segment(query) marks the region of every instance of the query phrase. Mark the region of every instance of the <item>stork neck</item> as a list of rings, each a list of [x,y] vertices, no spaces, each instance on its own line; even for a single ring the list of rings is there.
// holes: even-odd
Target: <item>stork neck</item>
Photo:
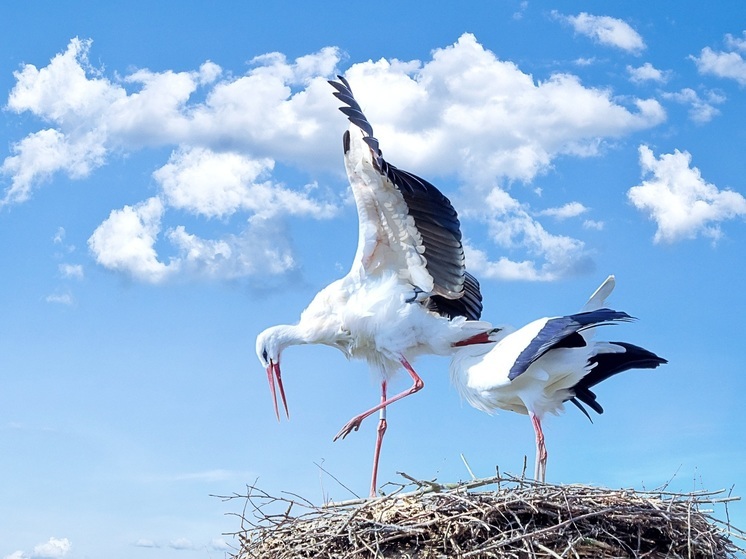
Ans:
[[[453,353],[449,369],[451,381],[455,386],[460,387],[466,384],[467,380],[467,370],[474,364],[482,359],[494,346],[494,344],[477,344],[460,347]]]
[[[295,325],[275,325],[273,334],[279,346],[284,347],[309,343],[313,341],[309,335],[308,330],[302,327],[300,323]]]

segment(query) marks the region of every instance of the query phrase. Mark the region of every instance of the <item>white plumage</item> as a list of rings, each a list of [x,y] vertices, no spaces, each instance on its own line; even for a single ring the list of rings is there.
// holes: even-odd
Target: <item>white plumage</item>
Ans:
[[[270,327],[257,337],[256,352],[266,370],[278,419],[277,388],[289,418],[280,369],[281,351],[290,345],[312,343],[333,346],[349,357],[363,359],[381,377],[381,400],[379,404],[352,418],[336,435],[335,440],[357,430],[364,419],[378,410],[380,415],[371,483],[371,495],[376,492],[378,463],[383,436],[387,426],[385,412],[388,405],[421,389],[425,385],[410,364],[420,354],[448,355],[454,351],[454,345],[487,342],[491,324],[479,321],[482,307],[478,281],[465,271],[459,221],[450,201],[435,187],[421,178],[392,166],[384,160],[371,127],[353,96],[348,83],[340,75],[339,82],[330,81],[336,97],[346,104],[339,109],[351,120],[343,138],[344,162],[358,211],[359,231],[357,251],[349,273],[320,291],[302,313],[297,324]],[[403,367],[414,381],[410,389],[388,398],[387,381]]]
[[[451,380],[463,398],[474,407],[491,414],[500,409],[529,415],[535,430],[536,440],[535,479],[545,481],[547,455],[541,423],[544,414],[560,412],[568,400],[577,406],[590,418],[583,403],[598,413],[604,412],[590,388],[613,375],[634,368],[654,368],[667,361],[644,349],[624,342],[596,342],[591,339],[597,326],[633,320],[628,314],[604,307],[605,300],[614,288],[614,276],[609,276],[588,301],[580,313],[559,317],[538,319],[516,330],[507,326],[491,336],[499,341],[493,345],[469,346],[459,349],[453,356],[450,368]]]

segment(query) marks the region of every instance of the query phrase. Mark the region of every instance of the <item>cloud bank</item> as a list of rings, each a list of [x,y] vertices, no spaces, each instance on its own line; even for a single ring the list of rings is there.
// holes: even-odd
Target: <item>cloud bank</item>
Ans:
[[[282,53],[270,53],[254,58],[246,75],[233,76],[211,60],[185,72],[137,69],[123,76],[107,76],[88,62],[92,41],[75,38],[43,68],[27,64],[15,73],[16,82],[7,102],[8,111],[33,114],[46,126],[14,143],[0,170],[7,181],[0,207],[25,202],[58,174],[83,180],[115,157],[139,150],[168,147],[172,153],[152,175],[157,191],[145,200],[135,200],[111,212],[89,237],[88,246],[97,264],[138,281],[160,283],[179,277],[227,279],[284,273],[299,265],[285,236],[284,219],[331,219],[342,211],[346,185],[287,185],[278,179],[280,167],[341,176],[339,137],[346,125],[326,80],[338,72],[343,53],[331,46],[290,61]],[[597,155],[605,142],[660,124],[666,115],[657,100],[638,98],[616,99],[609,90],[584,86],[576,75],[559,72],[540,82],[511,62],[501,60],[467,33],[450,46],[435,49],[428,61],[385,59],[351,64],[345,73],[379,138],[386,157],[394,164],[430,178],[450,177],[463,186],[465,205],[458,210],[490,226],[492,243],[501,248],[508,243],[527,252],[538,276],[556,277],[586,258],[582,242],[548,234],[530,211],[472,211],[476,200],[492,194],[513,200],[504,188],[513,181],[529,182],[549,169],[557,156],[584,157]],[[632,50],[630,27],[582,17],[575,18],[599,29],[611,26],[613,40]],[[204,239],[186,225],[187,216],[224,225],[224,235]]]

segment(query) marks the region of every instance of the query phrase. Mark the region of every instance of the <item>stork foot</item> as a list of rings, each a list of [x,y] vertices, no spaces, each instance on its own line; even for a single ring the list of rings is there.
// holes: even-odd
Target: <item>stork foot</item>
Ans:
[[[336,435],[332,441],[336,441],[339,439],[343,439],[349,434],[353,431],[357,431],[359,429],[362,422],[365,416],[356,416],[346,423],[342,428]]]

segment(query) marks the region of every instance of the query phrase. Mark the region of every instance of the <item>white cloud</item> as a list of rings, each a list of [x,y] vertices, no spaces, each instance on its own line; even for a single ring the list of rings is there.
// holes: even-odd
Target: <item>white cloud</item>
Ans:
[[[184,226],[178,226],[167,231],[165,236],[170,242],[176,253],[165,263],[159,256],[155,247],[160,233],[164,207],[160,199],[154,197],[142,203],[112,211],[109,217],[97,228],[87,242],[98,263],[108,269],[122,273],[136,280],[148,283],[160,283],[182,272],[198,278],[232,280],[255,275],[279,275],[295,267],[295,262],[280,224],[269,220],[257,219],[249,222],[246,229],[240,235],[230,235],[218,240],[203,239],[187,232]]]
[[[168,232],[168,238],[180,253],[174,265],[178,265],[184,270],[197,277],[232,280],[252,276],[277,276],[295,268],[296,264],[281,227],[270,220],[254,220],[249,222],[246,229],[239,235],[230,235],[218,240],[203,239],[188,233],[182,225]]]
[[[576,33],[587,36],[604,45],[616,47],[634,54],[638,54],[647,47],[642,38],[629,24],[622,20],[607,16],[597,16],[582,12],[576,16],[563,16],[554,11],[554,16],[570,24]]]
[[[55,56],[46,67],[39,69],[29,63],[15,74],[16,84],[9,97],[7,108],[18,113],[29,112],[56,126],[29,135],[12,146],[14,155],[5,159],[1,171],[12,180],[1,204],[17,203],[27,200],[35,187],[58,172],[66,172],[71,178],[82,178],[104,163],[112,149],[134,150],[150,146],[174,145],[197,146],[232,146],[261,154],[261,158],[269,154],[291,162],[300,160],[312,165],[322,152],[330,160],[332,142],[309,142],[310,137],[320,131],[330,141],[332,129],[320,126],[334,111],[335,102],[324,79],[332,74],[340,57],[338,50],[330,47],[288,63],[281,55],[255,58],[255,66],[247,75],[231,80],[217,81],[223,70],[216,63],[204,62],[197,71],[187,72],[136,70],[115,82],[101,77],[101,72],[90,66],[88,59],[91,41],[71,40],[66,51]],[[206,101],[202,103],[189,102],[192,95],[199,87],[209,88]],[[289,86],[301,83],[306,88],[294,94]],[[338,132],[334,134],[334,148],[338,148]]]
[[[16,551],[4,557],[4,559],[58,559],[67,557],[72,548],[71,542],[66,538],[61,538],[50,537],[49,541],[35,545],[32,552]]]
[[[726,46],[732,50],[738,50],[746,52],[746,31],[742,32],[743,38],[735,37],[729,33],[725,35],[725,42]]]
[[[126,206],[120,210],[113,210],[105,221],[97,228],[89,239],[88,244],[98,263],[109,269],[125,273],[135,279],[150,283],[159,283],[174,271],[174,266],[160,262],[154,246],[161,227],[161,220],[164,210],[161,200],[157,197],[153,197],[135,206]]]
[[[554,208],[550,208],[540,211],[538,215],[546,215],[561,220],[576,217],[588,211],[588,208],[578,202],[570,202],[560,207]]]
[[[75,300],[73,296],[70,292],[64,292],[62,293],[55,293],[48,295],[45,299],[46,302],[51,303],[60,304],[68,306],[71,306],[75,304]]]
[[[209,217],[224,217],[239,211],[249,212],[262,218],[268,218],[281,214],[300,215],[306,214],[319,219],[333,216],[337,210],[333,204],[316,201],[311,196],[311,191],[297,192],[261,179],[268,177],[274,165],[273,161],[267,158],[256,160],[235,152],[217,153],[205,148],[190,148],[174,152],[167,164],[154,172],[153,176],[161,186],[165,199],[169,206]]]
[[[455,171],[468,181],[490,184],[498,177],[528,181],[549,167],[553,159],[560,155],[590,156],[597,154],[603,138],[620,136],[656,125],[665,119],[665,114],[658,101],[637,99],[632,101],[635,110],[631,111],[615,102],[610,91],[585,87],[575,75],[555,74],[545,81],[537,82],[511,62],[499,60],[470,34],[463,34],[454,45],[434,50],[431,62],[404,64],[382,60],[354,65],[345,73],[374,127],[384,152],[397,154],[392,163],[410,170],[425,170],[429,174],[451,174]]]
[[[56,230],[55,234],[52,239],[54,244],[62,244],[64,241],[66,233],[65,229],[62,227],[58,227],[57,232]]]
[[[340,170],[339,136],[344,122],[325,78],[333,72],[342,55],[333,46],[289,62],[279,52],[257,57],[248,75],[211,82],[220,71],[216,64],[206,62],[199,71],[178,73],[137,70],[115,83],[102,78],[86,63],[90,42],[73,40],[65,53],[55,56],[48,66],[39,70],[28,64],[20,74],[8,105],[14,112],[29,111],[59,126],[42,132],[41,144],[52,146],[55,157],[44,157],[28,147],[24,164],[8,157],[3,171],[27,191],[39,180],[64,169],[82,177],[104,162],[112,147],[136,149],[151,145],[176,145],[187,151],[199,147],[218,153],[236,152],[271,169],[269,160]],[[633,112],[613,101],[611,91],[584,87],[575,75],[557,74],[538,84],[511,62],[499,60],[470,34],[463,34],[455,44],[435,50],[430,62],[370,61],[352,65],[346,73],[386,148],[406,162],[434,170],[529,180],[559,154],[595,154],[599,138],[615,137],[659,124],[666,116],[655,100],[632,100]],[[204,102],[189,102],[196,87],[209,87]],[[18,144],[17,152],[25,143],[33,143],[33,134]],[[136,89],[129,94],[124,85]]]
[[[22,70],[14,73],[17,82],[10,94],[7,107],[15,112],[29,111],[47,120],[58,123],[63,123],[73,120],[79,123],[92,116],[97,116],[126,94],[122,89],[114,87],[107,79],[97,77],[98,72],[88,63],[88,54],[92,41],[76,38],[70,41],[65,52],[58,54],[51,59],[50,64],[40,70],[30,64],[26,64]]]
[[[218,551],[231,551],[232,549],[230,545],[222,538],[216,538],[211,541],[209,547],[211,550]]]
[[[178,538],[170,541],[168,545],[171,548],[175,550],[192,550],[196,548],[190,539],[186,538],[182,537],[183,538]]]
[[[165,546],[177,551],[194,550],[206,549],[213,551],[232,551],[231,546],[222,538],[215,538],[206,544],[196,544],[191,540],[184,537],[171,539]],[[136,547],[158,549],[163,548],[165,544],[162,544],[149,538],[141,538],[132,544]],[[20,555],[18,559],[24,559]]]
[[[79,279],[83,279],[84,275],[84,270],[82,265],[77,264],[77,265],[63,263],[58,266],[60,273],[63,278]]]
[[[66,172],[70,178],[82,178],[88,175],[92,169],[103,164],[105,152],[100,135],[96,132],[87,132],[68,135],[56,129],[46,129],[31,134],[11,146],[14,155],[6,158],[0,167],[0,173],[11,176],[11,184],[0,202],[0,206],[23,202],[29,199],[34,186],[40,182],[48,180],[57,172]]]
[[[716,240],[721,236],[720,222],[737,217],[746,217],[746,198],[733,190],[720,190],[714,185],[704,180],[698,168],[691,166],[691,154],[677,150],[670,154],[663,154],[657,159],[649,147],[641,145],[639,149],[643,180],[641,184],[633,187],[628,191],[628,198],[640,210],[648,214],[658,225],[653,241],[670,243],[703,235]]]
[[[495,187],[484,200],[478,214],[474,209],[468,214],[487,224],[489,233],[489,239],[500,248],[501,252],[526,251],[530,258],[518,261],[502,256],[496,261],[491,261],[485,251],[474,246],[469,242],[465,243],[465,249],[469,270],[484,278],[512,280],[551,281],[585,270],[589,265],[589,256],[583,242],[566,236],[551,234],[532,216],[527,208],[501,189]]]
[[[35,546],[32,555],[33,558],[47,558],[52,559],[65,557],[70,551],[72,547],[71,542],[66,538],[59,539],[52,537],[46,542]]]
[[[684,88],[678,92],[664,93],[663,97],[685,105],[689,105],[689,116],[691,120],[699,124],[707,123],[721,113],[714,105],[723,103],[726,99],[723,95],[712,91],[707,92],[704,98],[700,97],[698,93],[690,88]]]
[[[75,39],[45,67],[24,66],[9,97],[8,110],[31,113],[51,125],[18,141],[0,169],[10,181],[0,205],[24,202],[40,184],[59,173],[81,179],[106,162],[111,155],[156,146],[173,147],[170,158],[153,175],[159,191],[150,199],[113,210],[89,238],[89,247],[100,265],[140,281],[157,283],[186,273],[209,278],[249,276],[289,270],[296,266],[281,224],[284,215],[301,215],[318,220],[336,215],[338,199],[312,185],[290,188],[275,178],[278,164],[342,174],[340,135],[346,124],[326,79],[336,72],[343,54],[334,46],[289,61],[281,52],[255,57],[247,74],[235,77],[210,60],[189,72],[137,70],[109,79],[87,61],[91,42]],[[500,179],[529,181],[551,167],[554,158],[564,155],[583,157],[597,155],[604,141],[655,126],[666,118],[662,106],[653,99],[629,99],[623,104],[607,89],[585,87],[575,75],[558,73],[539,83],[511,62],[500,60],[467,32],[452,45],[434,50],[429,61],[376,60],[353,64],[345,73],[375,128],[385,154],[395,165],[429,177],[454,174],[485,192]],[[179,220],[185,213],[224,220],[225,233],[206,240],[188,232],[185,225],[161,225]],[[258,243],[248,235],[257,227],[275,235]],[[229,217],[248,221],[246,230],[237,232]],[[532,235],[520,235],[528,250],[536,250]],[[624,25],[613,24],[613,37],[624,35]],[[271,257],[269,266],[252,260]]]
[[[574,60],[574,64],[581,67],[585,67],[590,66],[596,63],[596,58],[594,57],[581,57]]]
[[[665,83],[669,78],[670,72],[665,72],[654,67],[648,61],[641,66],[635,67],[628,65],[626,68],[632,82],[639,83],[650,81],[661,83]]]
[[[734,79],[741,85],[746,85],[746,61],[740,53],[735,51],[746,51],[743,44],[746,44],[746,39],[738,39],[729,34],[725,38],[726,46],[732,50],[727,52],[721,51],[716,51],[709,47],[703,48],[699,56],[692,56],[690,57],[695,63],[700,74],[708,74],[723,78]]]
[[[600,231],[604,229],[605,225],[604,221],[590,220],[585,220],[583,223],[583,227],[584,229]]]
[[[529,4],[527,0],[522,0],[519,4],[518,9],[514,12],[512,16],[514,20],[519,20],[523,19],[523,17],[527,9]]]

